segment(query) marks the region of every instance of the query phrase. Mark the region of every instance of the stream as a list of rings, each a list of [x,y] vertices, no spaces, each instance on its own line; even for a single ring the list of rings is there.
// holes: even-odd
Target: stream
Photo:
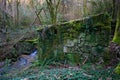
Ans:
[[[19,59],[14,63],[9,65],[6,65],[1,68],[0,69],[0,76],[4,75],[2,74],[10,73],[16,71],[22,70],[22,69],[30,67],[33,61],[35,61],[38,53],[38,51],[36,50],[34,51],[29,55],[21,55]]]

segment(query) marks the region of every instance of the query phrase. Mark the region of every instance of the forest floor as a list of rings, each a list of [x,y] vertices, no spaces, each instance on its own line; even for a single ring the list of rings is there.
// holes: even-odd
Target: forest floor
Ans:
[[[101,65],[89,63],[87,63],[83,65],[78,67],[79,66],[68,66],[70,67],[66,66],[68,67],[57,65],[59,66],[48,65],[40,67],[31,66],[31,67],[25,70],[17,71],[13,71],[12,73],[6,74],[2,76],[1,76],[0,80],[119,80],[120,78],[120,76],[115,74],[114,71],[114,69],[112,68],[108,68],[106,69]]]

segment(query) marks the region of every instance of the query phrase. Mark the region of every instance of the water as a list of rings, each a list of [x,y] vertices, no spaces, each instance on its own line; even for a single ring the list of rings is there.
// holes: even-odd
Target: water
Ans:
[[[36,49],[34,52],[30,54],[30,57],[35,57],[38,53],[38,51]]]
[[[32,63],[30,62],[34,61],[36,56],[37,56],[38,52],[36,49],[35,51],[34,51],[29,55],[24,56],[26,57],[22,57],[13,64],[14,65],[7,66],[0,68],[0,77],[2,73],[9,73],[14,70],[16,70],[16,71],[30,66]],[[30,61],[31,60],[33,61]]]
[[[24,65],[28,63],[28,60],[24,58],[20,58],[19,62],[17,63],[20,65]]]
[[[23,64],[23,66],[28,64],[32,61],[29,60],[34,60],[34,59],[37,55],[38,51],[36,49],[35,51],[30,54],[31,55],[26,55],[25,57],[21,57],[16,63],[16,66],[22,66]]]

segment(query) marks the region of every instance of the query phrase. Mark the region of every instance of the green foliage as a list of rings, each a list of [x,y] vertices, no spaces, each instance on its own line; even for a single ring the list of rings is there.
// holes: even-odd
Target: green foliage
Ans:
[[[40,80],[50,80],[48,79],[55,80],[61,80],[65,79],[74,80],[95,80],[104,79],[102,80],[106,79],[105,80],[109,79],[118,80],[120,79],[120,76],[113,73],[113,69],[104,69],[99,65],[94,65],[97,67],[93,68],[93,65],[95,64],[88,63],[84,65],[83,64],[82,68],[73,68],[75,67],[68,69],[70,68],[58,69],[50,69],[50,70],[42,68],[37,68],[33,69],[31,68],[28,70],[26,70],[22,73],[17,73],[19,74],[8,76],[10,75],[5,75],[1,77],[0,78],[2,80],[15,80],[28,79],[37,80],[35,79]]]
[[[42,60],[39,59],[34,62],[33,61],[32,67],[41,66],[39,67],[44,67],[45,69],[46,66],[51,64],[54,60],[55,59],[49,59],[49,60],[45,58],[46,59]]]
[[[92,32],[96,32],[94,33],[98,34],[97,37],[98,39],[97,40],[99,45],[107,46],[109,44],[110,36],[111,29],[110,25],[105,26],[105,24],[101,23],[96,23],[93,28],[94,31]]]
[[[116,73],[120,75],[120,64],[118,64],[118,66],[114,69],[115,73]]]
[[[80,58],[81,58],[79,54],[77,53],[67,53],[66,56],[66,60],[70,63],[75,64],[79,64],[80,62]]]
[[[5,67],[9,66],[11,61],[10,59],[6,59],[5,62]]]
[[[55,59],[55,61],[58,62],[64,63],[64,62],[66,59],[65,53],[64,53],[61,51],[54,51],[53,59],[54,57]]]
[[[75,63],[74,54],[67,54],[67,56],[68,60],[74,64]]]
[[[106,30],[110,30],[110,26],[106,26],[102,23],[96,23],[94,26],[94,28],[103,30],[106,29]]]

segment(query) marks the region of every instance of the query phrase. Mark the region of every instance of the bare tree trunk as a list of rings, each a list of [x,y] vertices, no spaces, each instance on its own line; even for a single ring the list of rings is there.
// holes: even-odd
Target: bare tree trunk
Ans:
[[[6,15],[5,11],[2,11],[2,32],[6,32]],[[6,10],[6,0],[2,0],[2,6],[3,10]]]
[[[17,0],[16,3],[17,14],[16,15],[16,25],[19,26],[19,8],[20,0]]]
[[[19,0],[12,0],[12,9],[13,17],[13,21],[14,27],[16,27],[18,23],[17,24],[18,14],[19,9],[18,11],[17,1]]]
[[[55,1],[50,0],[46,0],[48,9],[50,14],[51,19],[51,23],[54,24],[58,23],[57,22],[58,9],[59,5],[61,0],[56,0],[58,1],[53,0]]]
[[[112,0],[113,4],[113,8],[112,19],[111,27],[112,31],[112,35],[114,35],[116,25],[117,19],[118,7],[118,5],[117,0]]]
[[[87,0],[83,0],[83,15],[86,16],[87,14]]]
[[[117,0],[112,0],[113,4],[113,16],[112,17],[115,22],[117,20],[117,16],[118,6]]]

